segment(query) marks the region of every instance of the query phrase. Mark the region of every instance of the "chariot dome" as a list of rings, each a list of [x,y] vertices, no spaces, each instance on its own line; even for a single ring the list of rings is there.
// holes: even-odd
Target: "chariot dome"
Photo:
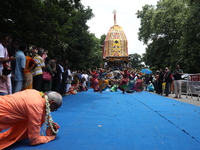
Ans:
[[[114,26],[112,26],[108,32],[104,42],[103,49],[102,48],[103,59],[109,67],[127,67],[129,61],[128,50],[128,42],[125,33],[124,34],[123,28],[118,25],[117,26],[116,16],[116,12],[114,9]]]

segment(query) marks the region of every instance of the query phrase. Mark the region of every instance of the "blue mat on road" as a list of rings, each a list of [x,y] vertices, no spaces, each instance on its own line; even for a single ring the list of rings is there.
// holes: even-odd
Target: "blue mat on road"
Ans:
[[[56,112],[52,112],[53,120],[58,123],[61,127],[57,136],[56,140],[52,141],[48,143],[36,146],[30,146],[27,140],[18,142],[6,149],[7,150],[200,150],[200,107],[171,99],[147,92],[134,93],[130,94],[126,93],[123,95],[121,91],[115,92],[105,91],[102,93],[94,92],[90,89],[85,92],[81,92],[76,95],[69,95],[64,97],[63,102],[63,106]]]

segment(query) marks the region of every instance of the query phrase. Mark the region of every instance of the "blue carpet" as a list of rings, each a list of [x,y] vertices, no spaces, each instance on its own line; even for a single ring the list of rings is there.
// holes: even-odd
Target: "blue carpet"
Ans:
[[[128,93],[123,94],[119,91],[115,92],[104,91],[103,93],[96,93],[91,89],[86,92],[81,92],[76,95],[69,95],[64,97],[63,106],[56,112],[52,112],[53,120],[61,126],[56,140],[48,143],[36,146],[31,146],[28,144],[28,140],[21,141],[7,148],[7,150],[196,150],[200,149],[200,107],[193,105],[177,101],[151,93],[146,92],[127,94]]]

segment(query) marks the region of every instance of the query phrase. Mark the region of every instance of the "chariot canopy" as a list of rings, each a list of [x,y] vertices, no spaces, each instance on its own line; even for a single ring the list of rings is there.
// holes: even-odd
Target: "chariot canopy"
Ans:
[[[102,50],[103,60],[108,63],[116,61],[121,63],[122,62],[129,62],[128,49],[128,41],[122,27],[121,28],[118,24],[117,26],[116,15],[116,10],[113,11],[114,17],[114,24],[110,29],[108,32],[104,42],[103,48]]]

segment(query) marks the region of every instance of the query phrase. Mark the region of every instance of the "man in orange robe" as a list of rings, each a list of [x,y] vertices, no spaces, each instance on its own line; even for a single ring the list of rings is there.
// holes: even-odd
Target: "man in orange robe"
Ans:
[[[0,96],[0,149],[3,149],[11,145],[16,142],[24,139],[29,138],[30,145],[36,145],[46,143],[55,139],[56,135],[51,132],[49,132],[53,134],[47,134],[47,136],[41,136],[40,133],[40,128],[45,121],[46,109],[45,98],[42,97],[40,92],[33,89],[28,89],[23,91],[15,93],[10,95]],[[49,107],[50,111],[54,111],[59,108],[62,104],[62,97],[59,93],[55,92],[51,92],[47,93],[48,100],[50,105]],[[3,133],[2,130],[4,130],[5,131]]]

